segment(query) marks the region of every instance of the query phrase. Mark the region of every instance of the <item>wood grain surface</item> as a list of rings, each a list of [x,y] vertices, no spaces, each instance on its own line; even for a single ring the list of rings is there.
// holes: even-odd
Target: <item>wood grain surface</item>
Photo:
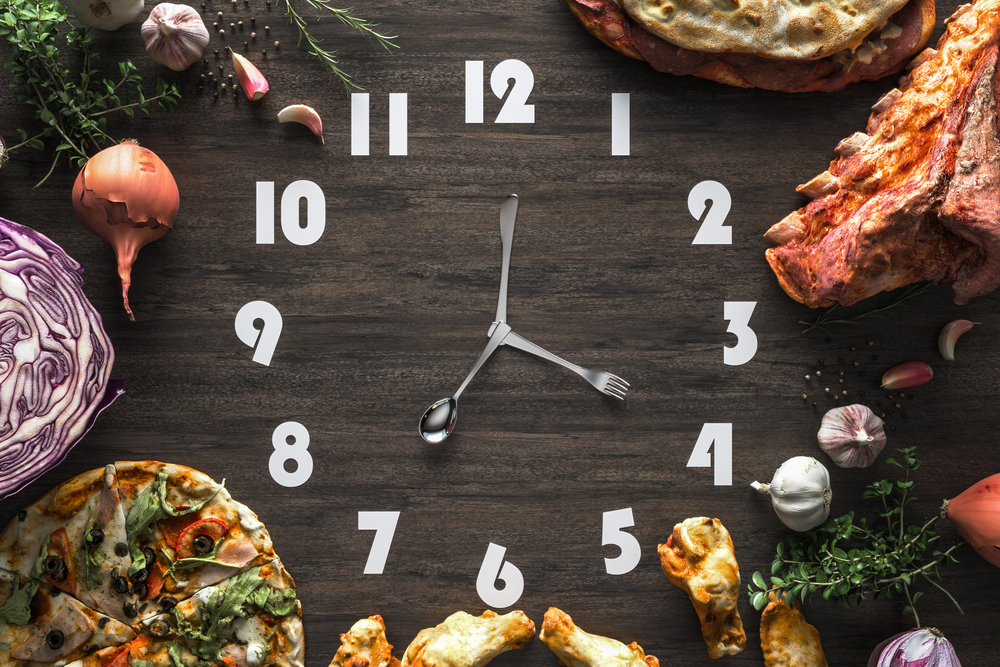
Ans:
[[[499,544],[524,576],[524,594],[516,604],[539,626],[548,606],[562,607],[585,630],[640,644],[664,665],[711,664],[688,598],[664,578],[655,552],[677,522],[691,516],[719,517],[732,533],[744,583],[739,606],[748,635],[747,650],[723,663],[760,666],[759,614],[748,604],[745,585],[755,570],[768,572],[776,543],[788,534],[765,499],[750,489],[793,455],[817,455],[832,469],[835,515],[865,511],[864,485],[896,472],[884,459],[895,447],[916,446],[922,461],[914,517],[935,515],[941,503],[999,468],[1000,292],[958,308],[944,285],[862,324],[803,334],[799,321],[817,316],[782,293],[764,258],[766,228],[805,202],[794,188],[826,168],[838,140],[864,128],[872,104],[896,83],[896,76],[829,94],[787,94],[731,88],[699,79],[664,75],[608,49],[584,31],[561,2],[359,2],[357,13],[380,21],[402,47],[391,55],[327,17],[314,27],[371,96],[371,156],[351,156],[350,94],[296,43],[280,3],[207,1],[207,12],[257,19],[257,48],[247,50],[270,82],[270,92],[256,104],[198,89],[199,74],[233,70],[214,35],[204,63],[176,75],[146,58],[137,24],[95,36],[103,69],[130,57],[150,83],[159,74],[176,82],[184,96],[177,113],[111,122],[114,136],[136,138],[169,165],[181,191],[181,210],[173,232],[140,252],[130,292],[136,323],[123,311],[112,249],[78,224],[69,201],[75,171],[61,166],[43,187],[31,188],[49,168],[47,153],[22,152],[0,174],[0,215],[50,235],[86,268],[86,289],[117,348],[114,374],[130,387],[63,464],[0,506],[0,523],[55,484],[107,462],[148,458],[187,464],[220,479],[263,519],[302,596],[309,667],[326,666],[353,621],[379,613],[399,656],[416,633],[456,611],[483,612],[475,581],[489,542]],[[512,191],[520,196],[510,281],[509,322],[516,332],[573,362],[619,374],[633,387],[625,404],[602,395],[567,370],[506,347],[497,351],[462,396],[458,429],[442,446],[428,446],[415,432],[424,407],[455,392],[481,350],[494,315],[500,269],[499,204]],[[945,632],[966,667],[995,665],[1000,571],[964,547],[942,581],[966,611],[961,617],[943,593],[921,583],[920,620]],[[804,608],[834,666],[863,665],[878,642],[913,626],[899,599],[881,599],[847,610],[816,598]],[[326,232],[313,246],[255,244],[255,182],[274,181],[277,193],[299,178],[316,182],[326,194]],[[841,470],[828,463],[815,439],[822,415],[835,405],[825,386],[887,412],[888,450],[868,469]],[[535,124],[493,124],[501,103],[487,91],[484,125],[464,123],[465,60],[483,60],[487,71],[507,57],[525,61],[534,73]],[[286,420],[308,427],[315,470],[304,486],[283,489],[268,475],[272,431]],[[732,195],[732,245],[691,245],[700,223],[687,212],[688,191],[708,179],[724,183]],[[237,311],[252,300],[267,300],[282,312],[284,327],[270,367],[256,364],[233,330]],[[733,485],[714,487],[712,469],[685,467],[704,422],[733,423]],[[603,559],[619,552],[601,545],[602,513],[632,507],[642,561],[626,576],[607,575]],[[725,301],[755,301],[756,356],[743,366],[724,366],[722,347],[736,343],[722,315]],[[356,530],[358,511],[401,511],[384,575],[362,575],[374,533]],[[932,383],[889,398],[877,380],[886,369],[906,360],[927,360],[936,370]],[[611,156],[611,93],[631,93],[631,156]],[[408,93],[408,156],[388,155],[388,94]],[[277,125],[275,112],[294,102],[313,105],[324,118],[325,145],[299,125]],[[943,362],[935,347],[940,326],[959,317],[982,323],[959,341],[956,362]],[[4,137],[37,126],[13,89],[0,88]],[[538,640],[494,660],[496,667],[553,667],[556,659]],[[939,1],[937,37],[956,3]],[[957,536],[942,520],[942,544]]]

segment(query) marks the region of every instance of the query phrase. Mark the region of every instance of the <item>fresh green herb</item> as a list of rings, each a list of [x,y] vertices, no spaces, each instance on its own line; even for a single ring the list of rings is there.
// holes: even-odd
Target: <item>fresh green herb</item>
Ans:
[[[177,632],[181,637],[193,642],[195,646],[192,650],[198,657],[208,661],[219,661],[223,644],[230,635],[232,622],[236,616],[246,617],[248,614],[245,608],[248,598],[265,582],[259,575],[259,566],[233,576],[227,582],[225,589],[217,588],[201,608],[201,623],[196,629],[176,606],[173,611],[177,624]]]
[[[951,553],[965,542],[960,541],[944,551],[934,550],[929,560],[924,553],[940,538],[931,527],[941,517],[935,516],[921,525],[907,524],[904,519],[905,508],[916,499],[910,493],[917,484],[909,476],[921,466],[915,455],[915,447],[901,449],[902,463],[890,458],[887,462],[905,469],[904,479],[893,483],[885,479],[872,483],[863,494],[863,498],[878,500],[880,507],[875,513],[884,521],[870,527],[865,519],[855,522],[853,512],[836,519],[830,519],[821,526],[802,535],[789,538],[787,549],[784,542],[778,544],[771,570],[771,586],[767,586],[760,572],[755,572],[748,588],[752,605],[759,610],[767,604],[769,592],[783,593],[787,604],[797,597],[802,601],[816,593],[849,608],[852,595],[857,603],[871,595],[874,600],[882,593],[891,598],[893,593],[905,595],[904,613],[912,613],[919,628],[920,624],[914,605],[923,593],[910,591],[918,578],[923,578],[947,595],[962,613],[957,601],[935,580],[940,581],[939,566],[947,566],[949,560],[958,562]],[[844,550],[851,538],[864,544]]]
[[[799,324],[808,325],[802,333],[806,333],[814,329],[820,329],[829,332],[825,327],[834,324],[848,324],[859,325],[858,320],[873,316],[877,316],[884,311],[891,309],[910,299],[926,292],[936,286],[932,281],[922,285],[916,284],[908,286],[898,293],[888,297],[883,305],[845,318],[832,319],[831,315],[841,306],[836,304],[825,311],[815,320],[811,322],[799,320]]]
[[[130,661],[131,667],[156,667],[155,663],[149,660],[133,659]]]
[[[146,568],[146,558],[138,544],[138,539],[143,536],[152,533],[154,524],[158,521],[170,517],[182,516],[199,511],[219,493],[224,486],[225,480],[207,497],[201,500],[190,502],[186,508],[171,507],[167,501],[167,473],[159,472],[155,482],[141,492],[133,504],[126,519],[126,532],[132,560],[127,572],[132,575]]]
[[[325,50],[319,45],[322,41],[309,32],[308,23],[294,6],[291,0],[285,0],[286,12],[290,24],[294,24],[299,33],[299,46],[305,40],[309,48],[308,53],[318,58],[335,74],[340,78],[348,90],[352,88],[359,90],[364,89],[355,83],[350,75],[340,69],[336,50]],[[332,6],[328,0],[305,0],[308,5],[318,11],[317,22],[322,17],[324,10],[330,12],[344,24],[374,39],[387,50],[400,47],[390,40],[396,39],[396,35],[384,35],[374,30],[379,24],[353,16],[353,8],[339,9]]]
[[[174,667],[186,667],[186,663],[183,659],[183,649],[180,643],[176,641],[172,641],[168,646],[168,654]]]
[[[19,588],[20,573],[13,573],[12,592],[0,609],[0,622],[21,626],[27,625],[31,618],[30,604],[40,584],[36,579],[30,579],[24,587]],[[8,646],[3,650],[9,650]]]
[[[93,528],[93,521],[91,518],[88,523],[84,532],[84,543],[86,555],[86,580],[87,584],[90,589],[95,589],[100,587],[102,582],[100,571],[100,567],[104,562],[106,558],[104,554],[96,551],[97,545],[92,542],[91,537],[91,532]]]
[[[158,78],[155,96],[146,98],[135,66],[129,61],[119,63],[120,81],[103,78],[95,65],[98,54],[92,50],[89,30],[69,24],[66,10],[55,0],[0,0],[0,8],[5,10],[0,19],[0,34],[11,47],[13,56],[5,62],[5,69],[13,74],[12,87],[23,87],[19,99],[36,108],[35,116],[45,128],[31,136],[19,129],[20,143],[9,147],[9,153],[25,147],[45,150],[45,139],[53,138],[58,141],[50,170],[38,185],[44,183],[64,156],[71,165],[82,166],[88,159],[88,152],[116,142],[106,131],[106,115],[119,112],[131,118],[137,109],[148,114],[153,101],[172,113],[180,97],[177,87]],[[61,38],[82,57],[78,78],[75,82],[69,69],[62,64],[57,45]]]
[[[275,589],[268,587],[262,587],[253,593],[248,599],[248,604],[255,606],[274,616],[279,617],[289,614],[297,608],[297,600],[295,591],[291,589]]]
[[[0,642],[0,651],[10,651],[11,647],[8,645],[2,642]]]
[[[217,555],[223,543],[223,539],[219,539],[215,544],[212,550],[201,556],[184,558],[175,561],[171,560],[171,565],[163,576],[166,577],[172,574],[174,570],[190,570],[202,564],[210,564],[239,569],[240,565],[223,562],[216,560]]]

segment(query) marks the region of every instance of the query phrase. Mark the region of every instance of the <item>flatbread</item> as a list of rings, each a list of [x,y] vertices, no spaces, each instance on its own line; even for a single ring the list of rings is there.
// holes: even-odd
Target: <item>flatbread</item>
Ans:
[[[799,2],[795,0],[621,0],[625,11],[648,30],[676,45],[694,51],[713,53],[741,53],[769,58],[790,60],[819,59],[858,45],[871,32],[905,4],[907,0],[815,0],[811,2]]]

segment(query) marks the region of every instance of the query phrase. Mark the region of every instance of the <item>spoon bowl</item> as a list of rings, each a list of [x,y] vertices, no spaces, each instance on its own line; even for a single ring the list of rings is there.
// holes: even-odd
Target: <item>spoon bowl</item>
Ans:
[[[419,424],[419,433],[424,440],[430,443],[439,443],[446,439],[452,432],[457,422],[457,399],[453,397],[439,400],[429,407],[421,418]]]

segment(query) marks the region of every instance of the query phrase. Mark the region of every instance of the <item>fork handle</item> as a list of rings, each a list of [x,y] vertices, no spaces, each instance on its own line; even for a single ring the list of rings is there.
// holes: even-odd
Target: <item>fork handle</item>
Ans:
[[[516,332],[510,331],[503,340],[502,344],[510,346],[532,354],[565,367],[580,375],[593,385],[585,372],[589,370],[565,360],[558,356],[553,354],[515,333]]]

